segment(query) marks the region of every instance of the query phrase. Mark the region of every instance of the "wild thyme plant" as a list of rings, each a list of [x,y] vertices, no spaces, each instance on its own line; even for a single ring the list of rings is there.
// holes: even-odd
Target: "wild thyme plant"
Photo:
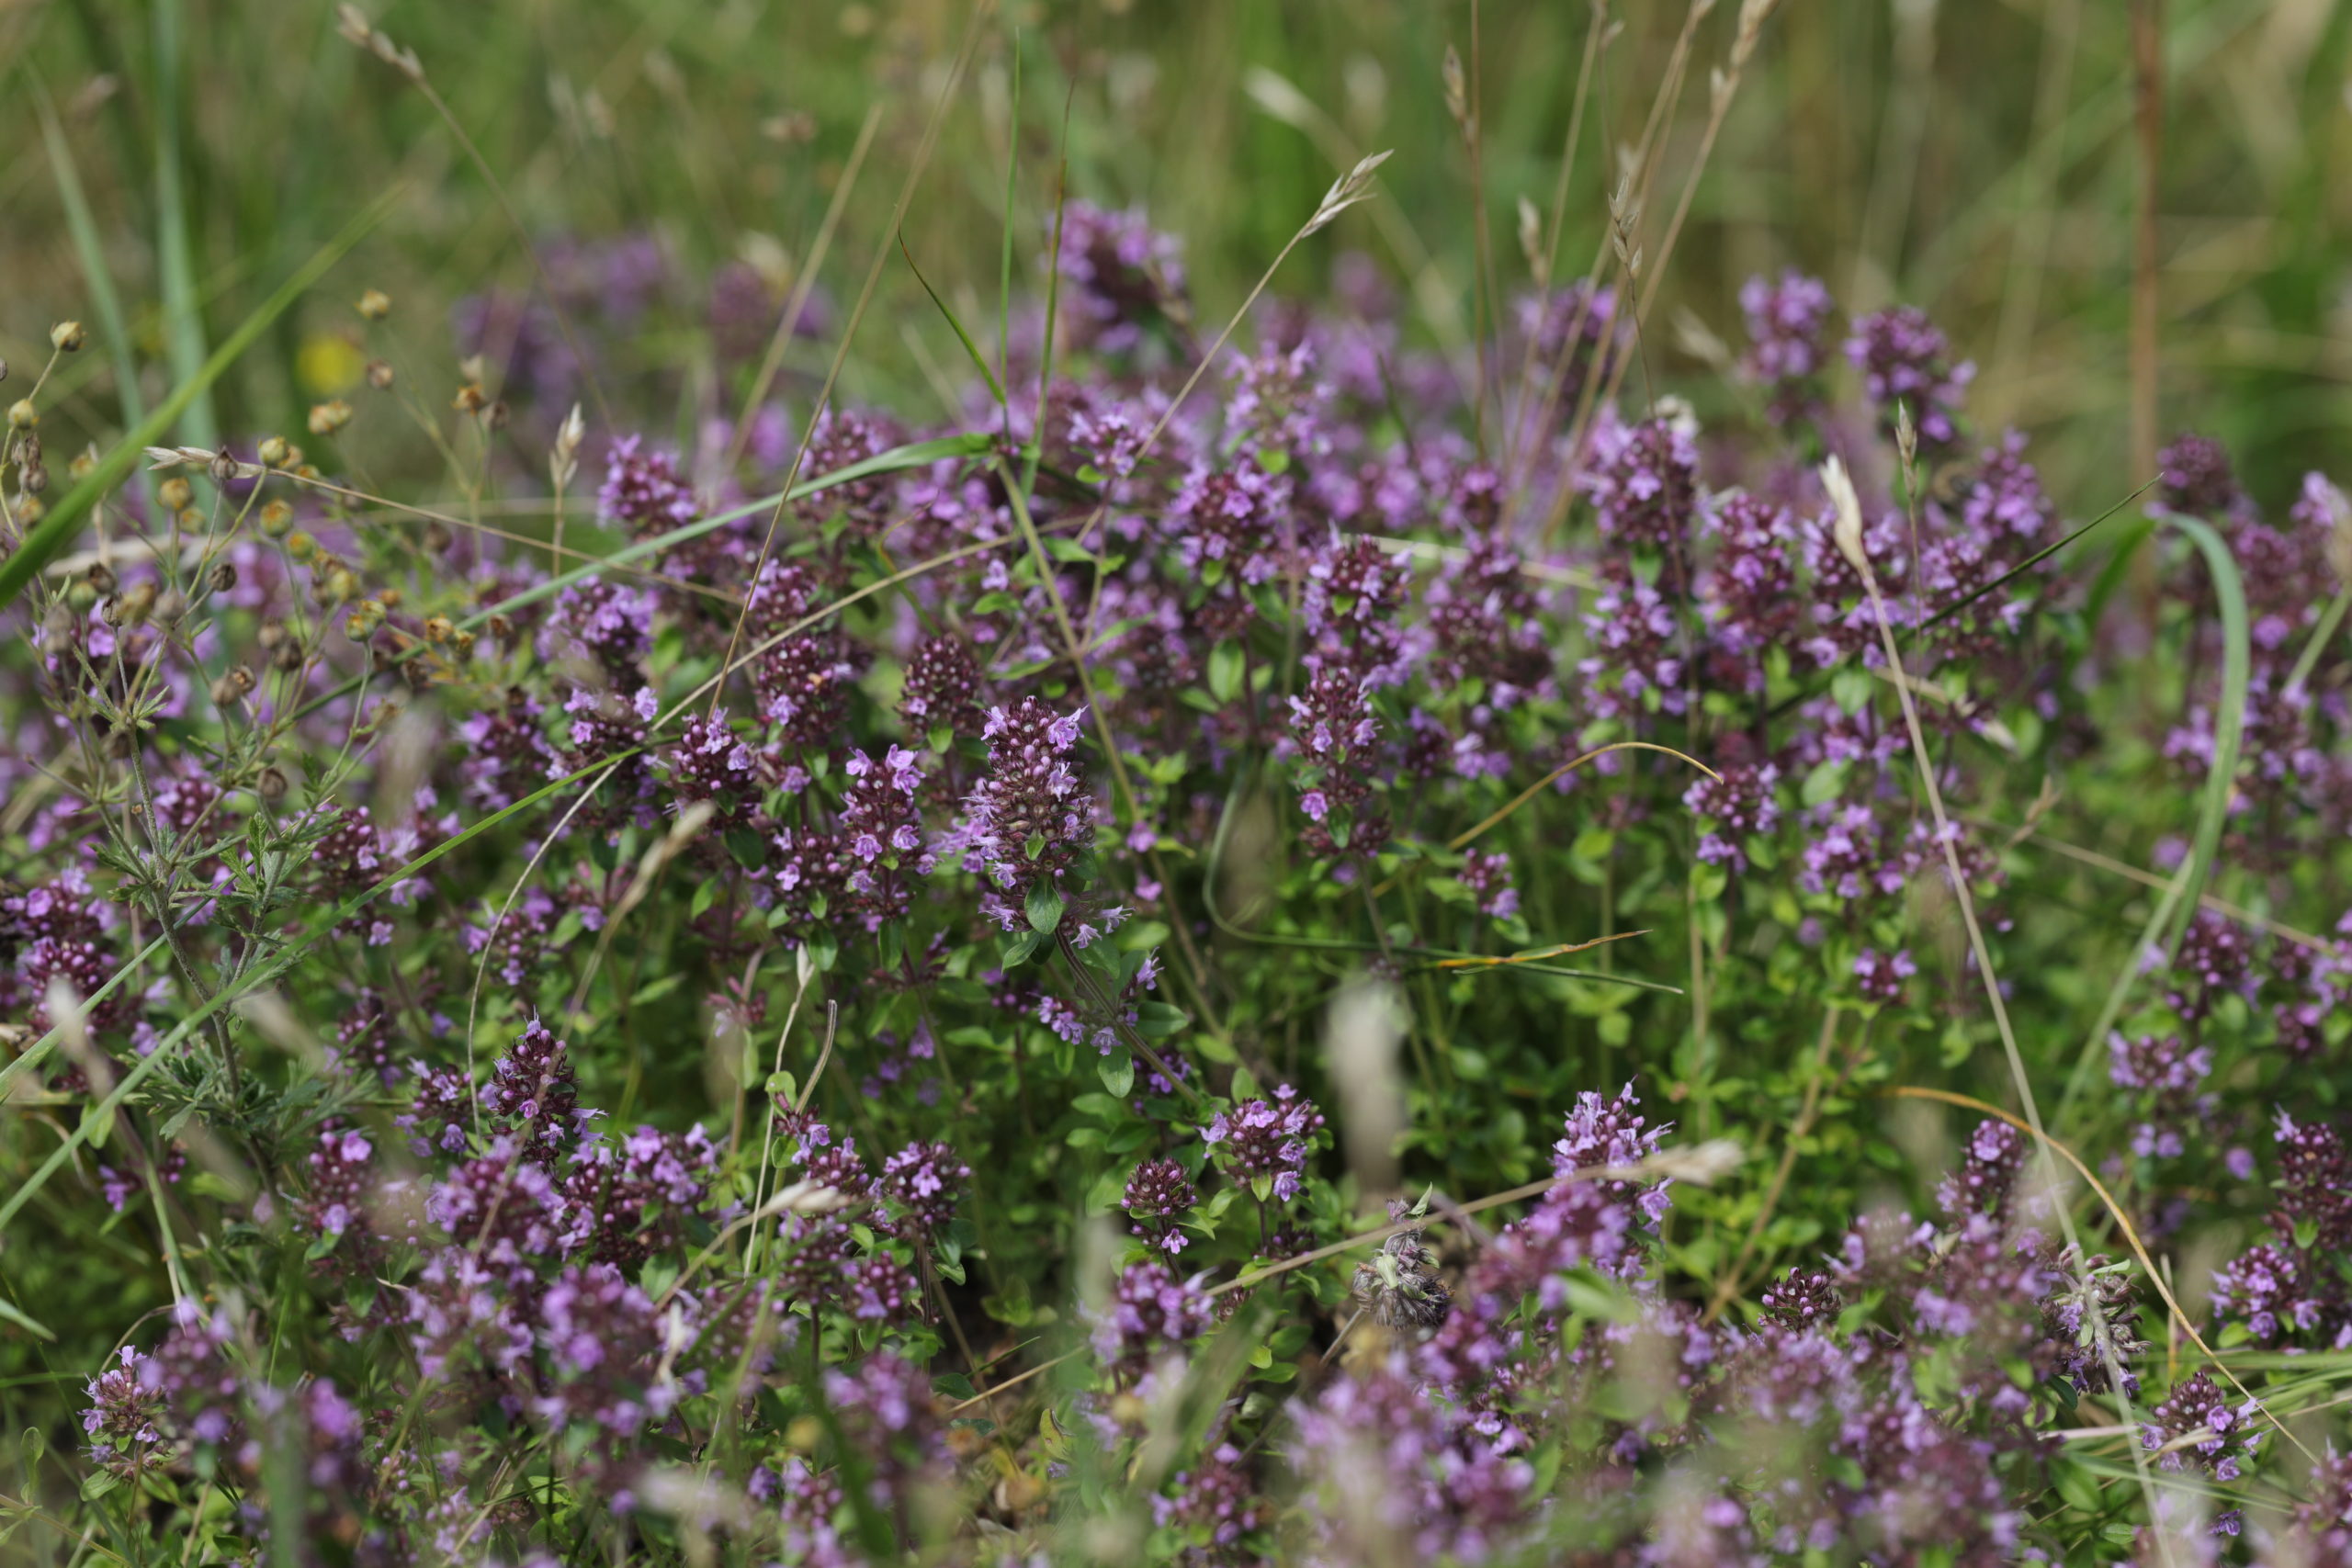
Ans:
[[[1909,305],[1844,319],[1824,284],[1791,271],[1743,289],[1745,348],[1691,398],[1639,381],[1641,256],[1512,299],[1473,355],[1427,347],[1363,256],[1340,256],[1327,295],[1264,300],[1228,342],[1194,311],[1180,243],[1142,211],[1060,206],[1038,293],[942,421],[756,375],[775,292],[740,268],[684,276],[650,235],[540,243],[537,288],[466,300],[436,388],[373,362],[365,389],[311,410],[302,439],[247,430],[113,482],[96,446],[51,468],[50,378],[91,335],[69,321],[6,417],[0,540],[11,570],[0,935],[10,1169],[0,1312],[36,1395],[0,1541],[128,1562],[1589,1562],[1596,1563],[2340,1561],[2352,1475],[2309,1419],[2352,1337],[2352,1168],[2331,1111],[2352,968],[2340,846],[2352,823],[2352,666],[2338,637],[2352,570],[2352,504],[2316,473],[2282,512],[2245,492],[2218,445],[2183,436],[2144,494],[2052,498],[2020,434],[1976,425],[1962,350]],[[701,309],[734,400],[684,445],[641,410],[586,416],[616,345],[681,299]],[[375,494],[359,457],[373,424],[425,420],[462,493]],[[2211,810],[2103,834],[2119,768]],[[101,1302],[34,1289],[87,1249],[124,1276]],[[2026,1085],[2002,1074],[1988,985],[2027,1030]],[[2148,924],[2120,943],[2085,906],[2138,885]],[[1373,195],[1371,159],[1339,182],[1297,243]],[[364,339],[398,308],[371,288],[354,318]],[[812,301],[786,332],[838,329]]]

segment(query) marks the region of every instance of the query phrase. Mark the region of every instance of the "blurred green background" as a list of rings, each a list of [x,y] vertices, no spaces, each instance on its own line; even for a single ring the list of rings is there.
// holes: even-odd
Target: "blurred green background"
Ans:
[[[1516,203],[1550,207],[1591,15],[1581,0],[1091,0],[1075,4],[775,0],[394,0],[369,17],[416,58],[535,237],[658,236],[678,280],[626,345],[621,417],[683,429],[726,397],[702,330],[704,281],[717,264],[748,256],[779,279],[804,265],[869,114],[878,118],[820,278],[838,308],[855,299],[960,54],[969,59],[908,204],[907,243],[975,331],[994,320],[1015,51],[1020,61],[1017,288],[1037,279],[1063,151],[1072,195],[1148,208],[1185,240],[1200,321],[1221,323],[1349,156],[1391,147],[1383,197],[1297,252],[1276,290],[1320,289],[1340,250],[1362,249],[1412,289],[1415,331],[1458,344],[1476,312],[1473,172],[1442,85],[1449,44],[1472,73],[1485,135],[1485,213],[1501,292],[1525,287]],[[302,409],[356,378],[355,297],[369,285],[392,294],[398,363],[427,391],[457,385],[451,305],[491,284],[527,288],[532,269],[500,204],[420,89],[337,35],[335,7],[320,0],[0,0],[0,355],[28,367],[56,318],[101,319],[85,272],[92,240],[115,284],[147,401],[376,194],[401,186],[398,211],[221,386],[218,420],[232,434],[300,427]],[[1928,307],[1978,367],[1977,418],[2033,432],[2047,477],[2070,510],[2095,511],[2129,489],[2129,309],[2135,172],[2129,10],[2122,0],[1787,0],[1771,18],[1709,165],[1645,348],[1662,385],[1704,384],[1703,333],[1739,344],[1736,287],[1751,271],[1793,264],[1822,275],[1849,310],[1902,299]],[[2346,7],[2330,0],[2168,0],[2160,220],[2163,430],[2202,428],[2232,442],[2258,497],[2279,499],[2303,467],[2334,468],[2352,369],[2351,163]],[[1649,116],[1685,6],[1620,0],[1568,190],[1562,270],[1580,272],[1604,232],[1613,163]],[[894,253],[847,364],[845,392],[935,418],[941,368],[960,380],[955,339]],[[1699,24],[1695,69],[1674,110],[1653,228],[1681,186],[1740,7],[1727,0]],[[96,437],[121,425],[105,351],[69,363],[65,418]],[[387,429],[366,452],[371,469],[432,462],[430,446]],[[56,147],[86,194],[90,240],[75,244]],[[794,371],[820,377],[831,336],[795,345]]]

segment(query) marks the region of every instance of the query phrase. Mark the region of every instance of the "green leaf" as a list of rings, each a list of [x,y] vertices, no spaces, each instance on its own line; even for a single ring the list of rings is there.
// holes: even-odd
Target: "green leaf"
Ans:
[[[1065,911],[1065,901],[1057,888],[1048,883],[1041,883],[1032,886],[1025,898],[1025,914],[1032,931],[1041,936],[1049,936],[1059,929]]]
[[[1875,682],[1868,671],[1858,666],[1847,665],[1836,670],[1831,680],[1831,694],[1839,707],[1848,715],[1857,715],[1870,705]]]
[[[1843,791],[1849,765],[1845,760],[1834,760],[1821,762],[1812,769],[1802,783],[1800,793],[1803,803],[1808,807],[1816,806],[1838,797]]]
[[[1238,642],[1231,638],[1218,640],[1211,650],[1208,666],[1208,683],[1211,693],[1222,703],[1232,703],[1240,694],[1246,668],[1245,655]]]
[[[758,869],[765,861],[768,846],[765,837],[751,828],[737,828],[727,830],[723,836],[723,840],[731,856],[746,869]]]
[[[1107,1092],[1123,1100],[1131,1092],[1136,1074],[1133,1055],[1126,1047],[1119,1046],[1098,1060],[1098,1073]]]
[[[1187,1027],[1191,1021],[1189,1015],[1172,1005],[1156,1000],[1147,999],[1137,1004],[1138,1031],[1148,1038],[1156,1040],[1170,1037]]]

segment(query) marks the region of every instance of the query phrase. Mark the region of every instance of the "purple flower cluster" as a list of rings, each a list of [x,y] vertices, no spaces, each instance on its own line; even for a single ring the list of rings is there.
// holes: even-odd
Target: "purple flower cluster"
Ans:
[[[1286,1203],[1298,1195],[1312,1149],[1323,1132],[1325,1120],[1314,1104],[1288,1084],[1281,1084],[1271,1099],[1250,1099],[1217,1114],[1201,1134],[1222,1170],[1249,1187],[1261,1204],[1270,1199]]]

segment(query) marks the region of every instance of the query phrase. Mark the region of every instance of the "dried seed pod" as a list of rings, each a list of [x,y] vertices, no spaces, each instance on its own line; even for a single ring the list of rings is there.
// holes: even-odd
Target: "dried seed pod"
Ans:
[[[169,512],[177,513],[190,507],[194,500],[193,485],[185,478],[175,475],[162,481],[158,488],[157,494],[160,503]]]
[[[49,476],[46,468],[37,461],[28,461],[21,467],[19,476],[19,487],[22,493],[28,495],[38,495],[45,491],[49,484]]]
[[[281,468],[288,466],[295,458],[295,449],[280,435],[271,435],[262,440],[257,450],[259,460],[267,468]]]
[[[1352,1284],[1355,1300],[1379,1326],[1429,1328],[1442,1323],[1451,1309],[1450,1292],[1437,1272],[1437,1258],[1422,1240],[1423,1231],[1419,1226],[1389,1236],[1377,1254],[1356,1269]]]
[[[209,689],[209,695],[216,708],[226,708],[242,698],[252,687],[253,676],[245,667],[240,665],[213,682]]]
[[[256,780],[256,790],[264,801],[274,803],[283,798],[289,789],[289,781],[285,773],[274,764],[264,767]]]
[[[86,344],[87,336],[85,327],[77,320],[57,322],[51,330],[50,338],[53,347],[63,353],[76,353]]]
[[[39,411],[29,399],[22,399],[11,405],[8,414],[8,422],[11,428],[21,431],[34,428],[39,423]]]
[[[354,411],[349,403],[339,398],[311,406],[308,415],[308,427],[312,435],[330,436],[341,431],[350,423]]]
[[[100,594],[109,594],[115,590],[118,581],[114,572],[103,562],[93,563],[85,574],[85,580],[95,592]]]
[[[288,639],[288,631],[282,621],[274,618],[262,623],[256,637],[260,647],[266,650],[275,650]]]
[[[389,296],[379,289],[371,288],[365,290],[356,304],[356,310],[364,318],[370,321],[381,321],[387,317],[391,308],[391,301]]]
[[[231,561],[221,560],[213,567],[208,575],[208,583],[212,592],[224,593],[233,590],[239,580],[235,566]]]
[[[275,651],[272,660],[274,667],[281,672],[295,673],[301,670],[305,661],[303,650],[300,643],[290,639],[280,645]]]
[[[437,645],[447,643],[455,634],[457,628],[447,616],[436,615],[425,619],[423,625],[423,635],[428,642]]]
[[[259,525],[264,536],[276,539],[284,539],[292,527],[293,511],[290,504],[281,500],[274,500],[262,506],[259,515]]]
[[[490,402],[488,395],[478,383],[469,382],[460,387],[453,400],[452,406],[456,411],[469,415],[480,413]]]
[[[370,360],[365,369],[366,379],[372,389],[379,390],[389,389],[394,385],[395,373],[392,366],[384,359]]]
[[[151,578],[130,585],[119,595],[115,602],[119,607],[121,618],[120,624],[134,626],[144,624],[153,613],[159,598],[159,589]]]

